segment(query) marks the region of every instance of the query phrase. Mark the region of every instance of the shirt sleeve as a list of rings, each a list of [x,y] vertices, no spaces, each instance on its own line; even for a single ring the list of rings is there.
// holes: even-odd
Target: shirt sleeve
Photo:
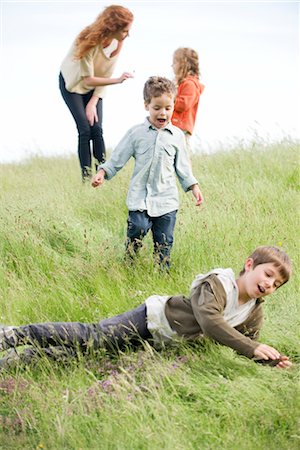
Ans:
[[[99,98],[103,98],[104,97],[104,93],[106,92],[107,87],[105,84],[104,86],[100,86],[96,87],[93,93],[93,96],[95,96]]]
[[[261,304],[256,304],[255,309],[250,315],[246,321],[242,324],[237,326],[236,329],[244,335],[248,336],[250,339],[254,340],[258,340],[261,328],[262,328],[263,322],[263,312]]]
[[[175,171],[179,181],[184,191],[187,192],[191,186],[198,183],[197,179],[194,176],[192,172],[191,165],[187,152],[185,142],[184,136],[182,132],[180,132],[179,140],[176,151],[175,160]]]
[[[253,358],[255,349],[260,344],[252,340],[228,324],[224,319],[222,314],[226,304],[226,295],[215,295],[211,287],[210,283],[206,281],[206,282],[200,284],[198,288],[196,288],[191,298],[191,304],[194,315],[204,334],[218,342],[231,348],[249,358]]]
[[[117,57],[112,61],[109,66],[105,68],[105,72],[101,75],[95,73],[94,61],[95,57],[95,53],[96,49],[91,49],[91,51],[82,59],[81,64],[81,77],[89,76],[93,77],[94,76],[98,76],[101,78],[111,78],[117,61]],[[105,93],[108,85],[103,84],[105,85],[97,86],[94,89],[93,96],[100,98],[104,97],[104,93]],[[92,87],[89,89],[93,89]]]
[[[174,109],[176,112],[180,113],[189,109],[192,108],[197,101],[199,96],[199,93],[195,86],[194,82],[190,80],[185,80],[182,84],[180,91],[176,98]]]
[[[129,130],[118,144],[113,151],[109,160],[99,166],[99,169],[102,169],[106,172],[105,177],[108,181],[114,176],[115,176],[118,171],[124,167],[124,166],[133,154],[134,150],[133,140],[132,135],[132,130]]]

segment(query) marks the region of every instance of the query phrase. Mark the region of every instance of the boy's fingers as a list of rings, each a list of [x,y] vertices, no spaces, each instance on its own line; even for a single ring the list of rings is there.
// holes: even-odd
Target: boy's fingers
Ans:
[[[274,359],[272,360],[278,359],[280,358],[280,354],[279,353],[271,352],[267,352],[266,354],[267,358],[264,359]]]
[[[99,177],[95,176],[92,180],[92,182],[91,183],[93,187],[96,187],[102,185],[104,181],[104,177]]]
[[[268,359],[279,359],[281,355],[280,354],[277,350],[269,346],[262,344],[257,347],[255,354],[260,357],[267,360]]]
[[[288,360],[282,360],[284,361],[280,361],[277,365],[276,367],[281,368],[287,368],[292,366],[292,362],[291,362]]]
[[[203,202],[203,198],[201,194],[199,193],[198,192],[195,196],[196,202],[196,206],[200,206]]]

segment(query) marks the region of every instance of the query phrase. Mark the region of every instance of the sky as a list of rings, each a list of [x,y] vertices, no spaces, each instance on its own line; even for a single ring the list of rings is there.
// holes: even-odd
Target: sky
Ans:
[[[206,87],[200,101],[193,145],[197,151],[209,152],[215,149],[258,138],[273,141],[285,137],[300,138],[300,117],[299,2],[294,2],[162,1],[145,1],[111,2],[126,6],[132,11],[135,17],[130,36],[125,42],[113,76],[120,76],[123,71],[134,71],[135,77],[121,84],[108,87],[104,103],[103,129],[106,146],[112,149],[131,126],[144,121],[145,115],[142,93],[144,83],[150,75],[159,75],[174,79],[171,66],[173,51],[179,47],[192,47],[199,53],[201,80]],[[58,88],[58,75],[61,62],[75,38],[84,27],[93,22],[102,9],[111,3],[100,1],[28,1],[0,0],[0,62],[1,118],[0,163],[21,161],[34,154],[63,156],[77,153],[77,133],[73,119],[62,98]]]

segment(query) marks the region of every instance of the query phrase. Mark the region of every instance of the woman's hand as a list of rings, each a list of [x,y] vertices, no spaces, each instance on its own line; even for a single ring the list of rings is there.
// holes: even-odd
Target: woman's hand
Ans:
[[[124,72],[119,78],[118,77],[119,83],[123,83],[126,80],[130,78],[133,78],[134,76],[134,75],[128,72]]]
[[[88,103],[85,109],[87,119],[91,127],[92,126],[93,126],[96,121],[97,124],[98,120],[98,116],[96,107],[99,100],[98,97],[93,96],[89,102]]]

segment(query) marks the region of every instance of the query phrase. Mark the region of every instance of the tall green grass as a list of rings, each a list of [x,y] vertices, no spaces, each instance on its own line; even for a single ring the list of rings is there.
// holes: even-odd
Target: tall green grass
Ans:
[[[46,321],[96,321],[137,306],[152,293],[170,294],[187,293],[196,273],[204,273],[214,267],[232,267],[238,274],[245,259],[257,245],[281,245],[290,255],[295,266],[292,280],[265,302],[265,325],[260,339],[289,355],[295,364],[289,371],[255,365],[252,361],[236,355],[232,350],[207,341],[199,346],[167,349],[159,353],[148,346],[134,353],[128,351],[118,356],[100,355],[86,359],[71,360],[64,364],[52,363],[43,358],[34,365],[0,373],[0,449],[85,449],[152,449],[200,450],[205,449],[282,449],[291,450],[299,448],[299,241],[299,144],[287,141],[275,145],[257,144],[251,147],[192,157],[193,169],[205,197],[205,204],[197,209],[190,194],[181,193],[181,208],[178,214],[170,274],[161,274],[153,263],[151,236],[146,237],[138,262],[129,268],[124,261],[124,247],[127,213],[125,201],[132,164],[98,190],[81,183],[77,158],[43,158],[35,157],[21,164],[7,164],[0,166],[1,189],[0,224],[0,322],[10,324]]]

